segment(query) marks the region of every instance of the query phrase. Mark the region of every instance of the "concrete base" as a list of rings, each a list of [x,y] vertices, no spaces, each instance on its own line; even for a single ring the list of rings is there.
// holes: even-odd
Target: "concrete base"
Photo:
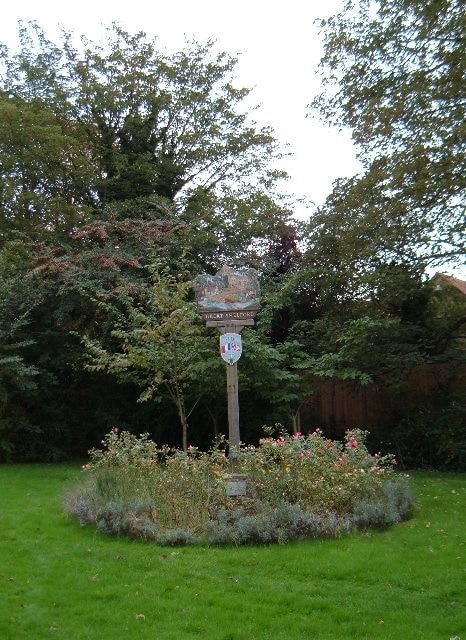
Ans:
[[[229,474],[225,476],[226,484],[226,496],[231,497],[243,496],[247,495],[247,476],[242,474]]]

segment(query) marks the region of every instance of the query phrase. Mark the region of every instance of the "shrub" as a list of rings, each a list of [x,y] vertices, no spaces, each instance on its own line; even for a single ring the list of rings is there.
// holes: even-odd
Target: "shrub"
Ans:
[[[146,500],[127,503],[120,501],[112,501],[107,503],[97,511],[94,518],[96,523],[97,528],[106,533],[113,535],[127,535],[131,537],[147,540],[154,540],[157,535],[157,522],[152,500]]]
[[[69,514],[78,519],[81,525],[95,523],[95,518],[94,514],[95,512],[92,506],[92,499],[85,487],[80,487],[76,489],[67,491],[64,497],[64,505]]]
[[[162,546],[179,546],[184,545],[193,544],[197,542],[196,536],[192,532],[181,529],[176,528],[172,529],[162,530],[158,531],[157,535],[154,541],[158,544]]]
[[[277,438],[268,437],[261,440],[258,448],[246,447],[241,462],[243,472],[248,475],[252,493],[257,498],[271,504],[277,504],[284,500],[293,504],[298,503],[304,510],[320,513],[327,511],[333,511],[343,514],[351,512],[355,502],[376,495],[380,488],[392,474],[395,461],[392,456],[370,455],[365,445],[366,432],[356,429],[347,432],[344,444],[325,438],[321,430],[318,429],[306,437],[299,433],[292,436],[283,433]]]
[[[401,465],[406,468],[435,469],[457,471],[466,471],[466,405],[464,392],[456,392],[441,386],[429,392],[413,392],[411,401],[393,409],[387,422],[378,426],[370,436],[375,447],[394,451]]]
[[[397,479],[389,481],[382,486],[380,492],[370,500],[365,499],[358,502],[354,505],[353,512],[353,522],[358,529],[363,529],[373,527],[386,528],[396,523],[409,518],[413,510],[414,501],[411,489],[407,483]]]
[[[114,430],[103,441],[104,449],[90,451],[90,462],[85,466],[86,480],[67,494],[65,501],[66,509],[83,524],[92,524],[108,534],[123,535],[168,545],[202,542],[213,544],[235,544],[284,542],[291,539],[314,537],[337,537],[357,528],[388,526],[409,516],[414,502],[406,479],[394,473],[393,456],[370,455],[365,444],[366,433],[359,430],[348,431],[344,443],[328,440],[319,429],[307,436],[282,434],[274,438],[269,433],[257,446],[242,447],[236,472],[247,475],[248,495],[231,498],[225,492],[228,463],[220,441],[209,453],[191,447],[186,453],[157,446],[145,434],[139,437]]]
[[[304,512],[298,504],[291,504],[283,501],[274,507],[267,503],[258,503],[256,513],[248,514],[242,507],[229,510],[222,508],[216,518],[207,523],[207,538],[209,542],[217,545],[226,544],[232,544],[285,542],[292,539],[339,537],[352,529],[352,523],[349,517],[330,512],[321,514],[309,513]]]

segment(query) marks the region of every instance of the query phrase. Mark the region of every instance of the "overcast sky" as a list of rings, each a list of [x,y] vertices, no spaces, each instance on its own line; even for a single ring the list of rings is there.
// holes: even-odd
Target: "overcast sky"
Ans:
[[[0,41],[13,47],[17,41],[17,20],[36,20],[51,38],[55,37],[55,27],[59,25],[96,39],[104,35],[104,26],[116,22],[130,32],[145,31],[148,36],[157,36],[164,47],[171,51],[182,47],[186,36],[202,41],[216,39],[218,48],[232,54],[241,53],[237,70],[237,85],[253,88],[251,100],[262,107],[254,115],[258,124],[273,126],[278,141],[289,144],[293,156],[283,160],[282,166],[291,176],[285,190],[297,197],[303,197],[319,205],[330,191],[334,179],[355,174],[359,168],[349,133],[330,128],[315,118],[305,117],[309,112],[307,106],[320,87],[316,69],[321,53],[321,45],[314,19],[333,14],[341,4],[341,0],[291,0],[275,3],[265,0],[238,0],[228,3],[211,0],[131,0],[124,2],[105,0],[81,0],[59,3],[52,0],[13,0],[3,3],[0,22]],[[299,207],[300,217],[305,215],[306,209]]]

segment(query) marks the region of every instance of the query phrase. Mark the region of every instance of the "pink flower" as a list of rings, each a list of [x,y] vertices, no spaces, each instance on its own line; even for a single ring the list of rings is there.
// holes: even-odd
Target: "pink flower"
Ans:
[[[397,461],[394,459],[393,459],[389,462],[393,465],[397,465]]]

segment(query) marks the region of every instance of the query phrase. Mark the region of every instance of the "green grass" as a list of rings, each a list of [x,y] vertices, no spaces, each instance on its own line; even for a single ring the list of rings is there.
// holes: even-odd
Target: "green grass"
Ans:
[[[415,518],[384,532],[363,533],[338,540],[312,541],[264,547],[212,548],[187,547],[171,549],[117,538],[108,538],[91,528],[82,528],[62,511],[61,494],[80,470],[70,465],[7,465],[0,467],[0,640],[39,640],[49,638],[72,640],[107,640],[132,639],[176,640],[194,638],[218,640],[266,640],[315,639],[447,640],[456,636],[466,640],[466,579],[464,561],[466,523],[465,474],[414,474],[418,508]]]

